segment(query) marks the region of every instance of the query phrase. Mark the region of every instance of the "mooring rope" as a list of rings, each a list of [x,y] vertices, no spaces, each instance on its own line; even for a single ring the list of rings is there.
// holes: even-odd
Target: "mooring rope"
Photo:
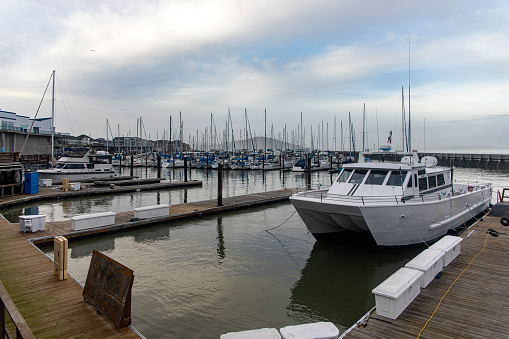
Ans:
[[[420,338],[422,332],[426,327],[428,323],[429,323],[440,306],[443,300],[448,293],[456,282],[462,275],[470,266],[475,259],[483,252],[486,246],[489,234],[487,234],[485,240],[484,245],[481,251],[471,260],[467,266],[459,275],[450,286],[440,300],[439,303],[430,317],[426,322],[425,324],[419,332],[417,338]]]

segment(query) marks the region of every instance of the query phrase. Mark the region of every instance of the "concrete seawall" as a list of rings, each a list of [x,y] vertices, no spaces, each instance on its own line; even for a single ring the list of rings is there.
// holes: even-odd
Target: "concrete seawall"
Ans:
[[[509,154],[490,154],[468,153],[444,153],[418,152],[419,159],[425,156],[432,156],[437,158],[440,166],[451,166],[467,168],[496,169],[503,170],[509,170]],[[387,154],[382,153],[370,154],[368,157],[373,160],[382,161],[382,159],[386,161],[396,161],[401,157],[388,152]],[[342,152],[346,155],[350,155],[350,152]],[[358,158],[358,152],[355,152],[355,157]]]

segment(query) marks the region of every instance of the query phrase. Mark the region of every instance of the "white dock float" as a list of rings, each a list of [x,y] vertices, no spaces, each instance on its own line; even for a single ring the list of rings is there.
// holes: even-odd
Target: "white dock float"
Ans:
[[[437,242],[429,248],[442,251],[445,253],[443,258],[444,262],[443,266],[446,267],[460,254],[460,244],[463,238],[454,236],[447,235]]]
[[[115,223],[115,219],[116,213],[112,212],[105,212],[101,213],[91,214],[74,216],[70,218],[72,222],[72,230],[80,230],[87,229],[104,226],[112,225]]]
[[[280,332],[283,339],[334,339],[339,337],[339,330],[333,323],[329,322],[316,322],[318,323],[301,324],[299,325],[287,326],[280,329]]]
[[[20,232],[34,232],[41,231],[45,230],[46,215],[40,214],[42,215],[29,215],[19,216],[20,226]]]
[[[405,265],[405,267],[421,271],[423,272],[420,281],[421,282],[420,287],[425,288],[443,268],[443,257],[445,253],[439,250],[428,248],[422,252],[417,256]]]
[[[235,332],[231,332],[224,334],[219,337],[222,339],[281,339],[279,332],[274,328],[263,328],[261,329],[249,330],[245,331]]]
[[[152,218],[157,217],[167,216],[169,215],[170,205],[166,204],[162,204],[160,205],[148,206],[136,208],[134,210],[134,217],[140,219]]]
[[[401,268],[374,289],[372,291],[375,296],[377,314],[392,319],[396,319],[417,296],[420,292],[420,280],[423,272],[405,267]]]

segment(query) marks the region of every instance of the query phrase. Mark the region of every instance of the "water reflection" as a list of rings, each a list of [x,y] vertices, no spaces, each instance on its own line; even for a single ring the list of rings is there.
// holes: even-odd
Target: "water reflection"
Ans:
[[[330,321],[347,327],[359,319],[369,309],[374,306],[374,297],[371,292],[374,288],[421,251],[423,248],[414,248],[392,253],[381,254],[377,246],[368,239],[356,237],[339,243],[333,243],[316,242],[314,245],[305,267],[302,271],[301,278],[292,286],[290,302],[287,309],[291,317],[298,319],[304,315],[317,321],[322,320]]]
[[[223,216],[219,216],[217,219],[217,237],[218,243],[217,245],[218,263],[220,265],[225,257],[225,245],[223,231],[223,227],[222,222]]]
[[[170,228],[165,225],[157,226],[140,229],[135,230],[135,231],[129,234],[133,236],[135,242],[140,243],[149,243],[162,240],[168,240],[170,237]]]
[[[109,252],[115,249],[115,238],[97,237],[93,237],[77,242],[70,242],[69,246],[70,254],[70,258],[75,259],[87,257],[91,256],[94,250],[101,251],[99,252],[105,253]]]

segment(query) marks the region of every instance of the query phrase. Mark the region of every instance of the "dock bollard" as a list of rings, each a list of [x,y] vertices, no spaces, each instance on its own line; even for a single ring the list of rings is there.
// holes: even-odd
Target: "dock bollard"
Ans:
[[[69,179],[67,178],[63,178],[62,183],[63,187],[63,191],[66,192],[70,191],[69,190]]]
[[[55,275],[58,275],[59,280],[66,280],[68,277],[67,271],[68,261],[68,241],[66,237],[60,236],[56,236],[54,239],[54,259]]]

